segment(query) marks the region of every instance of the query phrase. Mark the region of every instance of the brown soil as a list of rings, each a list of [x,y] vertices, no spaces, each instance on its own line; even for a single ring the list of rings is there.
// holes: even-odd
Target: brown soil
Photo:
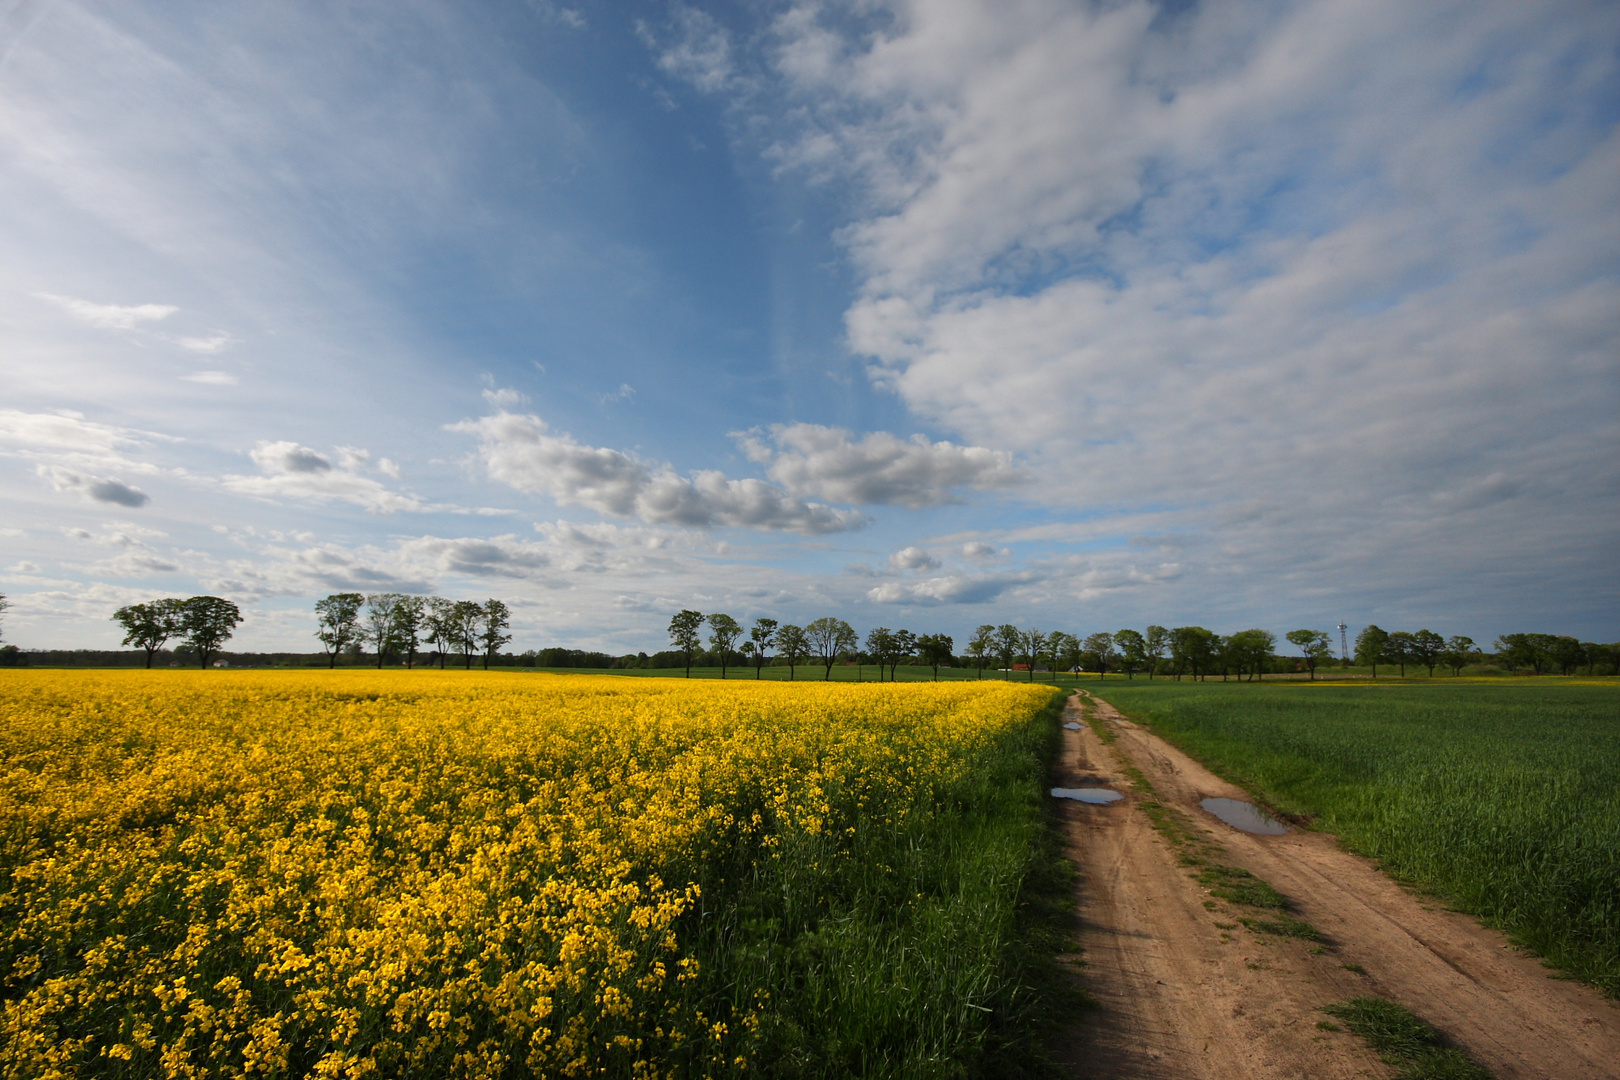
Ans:
[[[1368,993],[1390,998],[1415,1011],[1501,1080],[1536,1077],[1570,1080],[1620,1077],[1620,1011],[1590,987],[1553,978],[1539,962],[1473,920],[1400,887],[1326,834],[1297,831],[1270,837],[1241,833],[1200,810],[1203,797],[1249,797],[1099,700],[1086,702],[1118,737],[1111,746],[1097,736],[1076,697],[1063,718],[1087,720],[1083,731],[1065,731],[1065,751],[1055,785],[1106,786],[1128,793],[1125,801],[1103,806],[1063,803],[1070,853],[1079,871],[1079,980],[1099,1005],[1080,1018],[1056,1050],[1067,1075],[1079,1078],[1286,1078],[1389,1077],[1392,1070],[1350,1033],[1319,1028],[1321,1005]],[[1272,885],[1291,902],[1290,915],[1316,926],[1325,943],[1252,932],[1238,920],[1274,914],[1212,899],[1187,857],[1244,868]],[[1132,785],[1132,765],[1151,783],[1152,796]],[[1169,823],[1157,830],[1152,814]]]

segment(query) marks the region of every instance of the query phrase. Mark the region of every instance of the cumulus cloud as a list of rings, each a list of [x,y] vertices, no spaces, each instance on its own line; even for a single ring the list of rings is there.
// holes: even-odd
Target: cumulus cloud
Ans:
[[[891,554],[889,561],[889,568],[894,571],[910,571],[935,569],[941,566],[940,560],[918,546],[909,546]]]
[[[791,493],[858,505],[895,504],[916,508],[958,501],[961,489],[1003,489],[1028,480],[1009,452],[931,440],[920,434],[904,440],[888,432],[872,432],[857,440],[845,429],[800,423],[772,426],[767,433],[747,432],[736,436],[749,459],[767,465],[767,474]]]
[[[1033,578],[1027,571],[1015,574],[989,575],[947,575],[912,581],[887,581],[867,591],[866,598],[876,603],[916,606],[932,606],[954,604],[981,604],[993,601],[1009,589]]]
[[[35,292],[34,297],[51,302],[79,321],[96,328],[112,330],[133,330],[144,324],[163,320],[180,310],[174,305],[157,304],[123,305],[101,304],[82,299],[43,292]]]
[[[115,478],[99,477],[57,466],[39,466],[39,473],[48,479],[58,491],[74,491],[93,501],[133,508],[140,508],[150,502],[150,495]]]
[[[874,380],[931,422],[970,441],[1014,450],[1041,481],[1028,496],[1109,519],[1166,510],[1165,531],[1208,535],[1195,558],[1238,593],[1265,567],[1312,568],[1434,535],[1452,539],[1394,559],[1392,574],[1418,590],[1461,563],[1503,584],[1552,545],[1589,564],[1620,543],[1620,522],[1592,492],[1619,493],[1620,287],[1613,256],[1620,247],[1620,135],[1609,102],[1620,68],[1608,43],[1620,33],[1620,8],[1571,5],[1554,18],[1510,2],[1354,7],[1318,0],[1241,10],[1213,5],[1080,5],[1044,0],[995,7],[916,0],[871,5],[884,29],[805,5],[775,24],[778,103],[764,150],[779,165],[856,193],[840,234],[859,282],[845,325]],[[1232,517],[1260,489],[1281,506],[1261,523]],[[1571,584],[1559,603],[1570,611],[1592,606]],[[1541,605],[1553,583],[1511,586]],[[1582,484],[1529,484],[1528,477],[1576,476]]]
[[[797,499],[776,486],[757,479],[730,479],[716,471],[701,471],[682,477],[670,465],[647,462],[627,452],[582,444],[565,434],[552,434],[538,416],[501,413],[449,426],[450,430],[479,437],[481,456],[491,478],[521,491],[549,496],[561,505],[583,506],[617,517],[635,517],[647,523],[697,528],[732,527],[820,534],[856,529],[867,520],[859,513]]]
[[[364,452],[349,448],[343,449],[344,467],[335,467],[329,457],[293,441],[260,441],[249,455],[262,472],[257,476],[229,475],[221,481],[228,490],[259,497],[312,499],[319,501],[337,500],[360,506],[374,513],[383,514],[399,511],[424,512],[454,508],[430,505],[413,495],[396,493],[375,479],[361,474],[357,467],[365,463]]]

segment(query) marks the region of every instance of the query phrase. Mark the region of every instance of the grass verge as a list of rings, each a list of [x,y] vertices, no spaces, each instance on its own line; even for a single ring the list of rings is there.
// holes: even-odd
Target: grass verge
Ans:
[[[1438,1031],[1400,1004],[1384,998],[1362,996],[1322,1007],[1322,1011],[1342,1021],[1350,1031],[1366,1040],[1385,1062],[1397,1068],[1394,1080],[1490,1080],[1490,1073],[1467,1057],[1461,1050],[1449,1045]]]

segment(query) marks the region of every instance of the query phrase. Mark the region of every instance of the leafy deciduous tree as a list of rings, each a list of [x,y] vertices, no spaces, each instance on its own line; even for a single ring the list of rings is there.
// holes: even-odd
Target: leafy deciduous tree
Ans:
[[[787,662],[790,669],[790,682],[795,679],[796,665],[806,659],[810,653],[809,641],[804,629],[794,624],[785,624],[776,633],[776,645],[779,657]]]
[[[1114,645],[1119,649],[1120,665],[1126,672],[1128,679],[1133,678],[1134,672],[1148,663],[1147,644],[1142,634],[1132,629],[1121,629],[1113,634]]]
[[[476,637],[483,656],[483,670],[488,670],[491,659],[497,654],[500,648],[511,641],[510,629],[510,610],[504,602],[491,598],[482,607],[481,629]]]
[[[692,655],[701,645],[700,633],[705,617],[699,612],[688,609],[684,609],[672,617],[668,630],[673,647],[684,654],[686,678],[690,678],[690,671]]]
[[[1048,637],[1046,633],[1035,628],[1030,628],[1021,632],[1021,646],[1029,662],[1029,681],[1033,682],[1035,671],[1040,659],[1045,653],[1047,647]]]
[[[805,627],[805,634],[811,649],[824,665],[824,681],[830,680],[830,671],[839,658],[857,647],[859,640],[853,628],[843,620],[830,616],[816,619]]]
[[[1433,677],[1435,668],[1446,647],[1445,639],[1438,634],[1425,629],[1412,633],[1410,644],[1411,657],[1415,662],[1422,663],[1428,670],[1429,677]]]
[[[1022,632],[1013,624],[1003,624],[995,630],[995,654],[1000,661],[1006,678],[1010,678],[1013,666],[1023,642]]]
[[[231,637],[235,627],[243,620],[238,606],[228,600],[211,596],[195,596],[181,602],[181,630],[185,643],[199,653],[201,667],[208,668],[211,657],[220,645]]]
[[[151,669],[153,656],[168,639],[182,633],[183,602],[172,598],[164,598],[145,603],[130,605],[117,609],[112,618],[125,630],[124,645],[133,645],[144,649],[147,669]]]
[[[464,668],[470,671],[471,661],[476,651],[485,619],[485,610],[483,605],[469,600],[454,601],[451,606],[449,615],[454,643],[461,649],[464,660]]]
[[[889,658],[890,668],[890,682],[894,681],[897,673],[898,664],[912,657],[917,649],[918,639],[914,633],[906,629],[901,629],[894,632],[891,641],[891,649]]]
[[[754,656],[756,669],[756,680],[759,679],[766,656],[767,649],[772,645],[779,623],[772,618],[759,618],[749,632],[750,636],[750,644]]]
[[[1331,640],[1327,632],[1305,629],[1299,629],[1286,633],[1286,639],[1300,649],[1304,661],[1308,669],[1310,679],[1314,680],[1314,673],[1319,664],[1332,658]]]
[[[944,634],[924,634],[917,638],[917,652],[919,661],[933,669],[934,679],[938,682],[938,671],[941,664],[950,662],[953,654],[954,643],[951,636]]]
[[[316,634],[329,658],[329,668],[334,668],[337,657],[358,641],[360,633],[359,616],[364,597],[357,593],[341,593],[330,595],[314,604],[314,608],[318,623]]]
[[[1159,661],[1165,654],[1170,642],[1170,631],[1163,626],[1149,625],[1144,636],[1144,651],[1147,663],[1147,668],[1151,681],[1153,677]]]
[[[1469,637],[1462,635],[1454,635],[1446,641],[1446,650],[1442,658],[1447,667],[1452,669],[1455,677],[1460,676],[1461,669],[1476,658],[1478,654],[1476,643]]]
[[[982,679],[982,673],[987,657],[995,653],[996,629],[992,624],[981,624],[968,644],[968,654],[975,660],[976,678]]]
[[[1107,669],[1114,657],[1114,635],[1104,632],[1090,634],[1085,640],[1083,650],[1089,660],[1095,664],[1100,678],[1105,677]]]
[[[1377,679],[1377,663],[1387,659],[1386,655],[1391,635],[1374,624],[1370,624],[1357,635],[1355,646],[1355,659],[1358,665],[1371,665],[1373,679]]]
[[[743,632],[742,626],[730,615],[723,613],[715,613],[709,615],[707,620],[711,628],[710,644],[719,651],[722,670],[722,680],[726,678],[729,656],[737,639]]]

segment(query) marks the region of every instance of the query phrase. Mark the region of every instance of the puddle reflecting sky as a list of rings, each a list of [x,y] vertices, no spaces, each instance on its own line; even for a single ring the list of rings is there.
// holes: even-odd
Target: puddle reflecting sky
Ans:
[[[1051,789],[1051,796],[1058,798],[1065,798],[1092,804],[1107,804],[1122,799],[1123,795],[1119,792],[1104,788],[1068,788],[1056,787]]]
[[[1250,803],[1226,798],[1206,798],[1199,803],[1204,809],[1231,826],[1245,832],[1261,835],[1279,835],[1287,832],[1289,828]]]

